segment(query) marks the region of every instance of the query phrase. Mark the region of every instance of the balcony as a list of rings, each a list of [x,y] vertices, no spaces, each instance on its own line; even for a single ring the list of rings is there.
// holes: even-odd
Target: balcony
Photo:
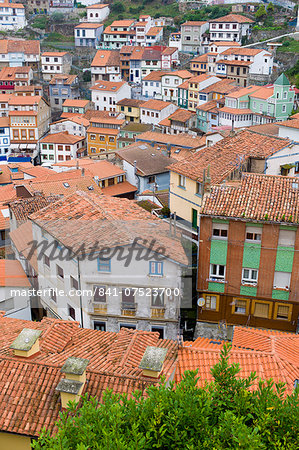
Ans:
[[[134,317],[136,314],[137,304],[135,303],[122,303],[121,306],[121,315],[124,316]]]
[[[152,307],[151,310],[151,318],[154,319],[163,319],[165,315],[165,307]]]
[[[94,314],[103,315],[107,314],[107,304],[105,303],[93,303],[93,312]]]

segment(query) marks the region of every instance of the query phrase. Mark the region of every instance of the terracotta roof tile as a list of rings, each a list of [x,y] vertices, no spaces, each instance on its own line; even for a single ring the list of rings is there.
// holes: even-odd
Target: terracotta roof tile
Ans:
[[[45,425],[50,432],[56,431],[55,425],[61,409],[60,395],[54,390],[62,378],[61,368],[69,356],[89,359],[87,369],[87,381],[83,392],[101,399],[104,391],[108,388],[117,393],[126,393],[131,394],[137,389],[144,391],[149,385],[156,384],[159,380],[143,377],[139,364],[147,346],[154,346],[166,348],[167,352],[162,371],[168,377],[174,368],[177,352],[177,345],[175,341],[159,339],[158,333],[124,329],[117,333],[99,331],[79,328],[78,323],[45,318],[40,322],[31,322],[4,317],[0,318],[0,357],[1,361],[0,378],[0,427],[2,431],[7,431],[30,436],[37,436]],[[42,331],[40,338],[40,351],[28,360],[14,356],[9,347],[24,327]],[[11,401],[7,401],[8,395]]]
[[[207,23],[206,21],[188,21],[184,22],[181,26],[201,26]]]
[[[250,131],[246,129],[237,133],[236,135],[226,137],[219,142],[211,146],[198,151],[185,161],[176,163],[170,167],[170,170],[188,177],[195,180],[203,181],[203,172],[210,164],[210,174],[212,183],[217,184],[223,182],[239,165],[241,156],[243,162],[248,158],[252,157],[261,158],[265,158],[271,155],[277,151],[289,145],[290,141],[287,139],[279,138],[272,136],[263,135]]]
[[[168,258],[182,264],[187,264],[187,258],[180,241],[180,235],[176,238],[169,236],[169,227],[162,221],[141,208],[133,201],[123,198],[111,197],[104,195],[87,194],[79,191],[30,216],[32,220],[47,231],[65,246],[81,253],[82,249],[82,238],[84,238],[86,252],[90,251],[96,245],[100,248],[104,246],[111,248],[124,245],[131,245],[137,237],[143,236],[143,246],[147,247],[154,238],[156,242],[153,249],[161,252],[161,246],[167,249]]]
[[[170,102],[159,100],[153,99],[149,99],[151,100],[146,101],[142,104],[142,108],[147,109],[162,111],[165,108],[173,104]]]
[[[134,99],[124,98],[117,102],[117,105],[123,106],[140,107],[145,102],[142,100]]]
[[[146,36],[157,36],[162,30],[163,32],[163,27],[151,27],[146,34]]]
[[[63,104],[62,106],[71,107],[85,107],[89,104],[89,100],[81,99],[66,99]]]
[[[205,145],[205,137],[192,136],[184,133],[180,133],[179,135],[168,135],[161,133],[150,131],[143,133],[136,136],[136,142],[142,141],[160,144],[170,144],[177,147],[181,147],[186,148],[193,149],[201,147]]]
[[[8,287],[29,287],[31,286],[22,266],[20,262],[16,260],[10,260],[0,259],[0,286],[3,287],[7,286]]]
[[[165,71],[162,71],[156,70],[158,71],[153,71],[147,75],[148,76],[143,77],[143,81],[161,81],[161,77],[169,72]]]
[[[138,190],[136,186],[134,186],[127,181],[126,181],[103,188],[102,189],[103,194],[110,196],[116,196],[128,193],[132,193],[137,191]]]
[[[284,127],[299,129],[299,116],[298,119],[294,119],[290,118],[293,120],[288,120],[281,122],[279,122],[275,125],[282,126],[286,126]]]
[[[212,193],[205,200],[202,212],[203,215],[208,215],[244,218],[257,221],[283,222],[299,224],[299,182],[297,177],[289,177],[243,173],[241,186],[233,187],[218,186],[212,188]]]
[[[215,19],[210,20],[210,24],[211,23],[217,22],[222,23],[220,22],[229,23],[227,22],[232,23],[254,23],[254,21],[250,19],[245,16],[234,14],[228,14],[228,15]]]
[[[84,22],[75,26],[74,29],[94,29],[98,28],[103,27],[103,24],[101,23],[94,23],[88,22],[90,23]]]
[[[120,54],[118,50],[98,50],[92,62],[91,67],[100,67],[115,66],[119,66],[120,62]]]
[[[78,78],[77,75],[61,74],[55,74],[52,78],[49,84],[56,84],[56,81],[63,81],[63,84],[68,85],[70,85],[75,82],[76,79]]]
[[[115,92],[119,91],[119,89],[127,83],[124,81],[119,82],[115,82],[100,80],[102,81],[97,81],[95,85],[90,88],[92,90],[97,90],[111,92]]]
[[[18,225],[27,221],[29,215],[42,209],[52,203],[58,200],[60,197],[56,196],[52,196],[46,197],[42,195],[37,195],[30,198],[21,198],[8,203],[9,207],[11,211],[14,215],[17,221]]]

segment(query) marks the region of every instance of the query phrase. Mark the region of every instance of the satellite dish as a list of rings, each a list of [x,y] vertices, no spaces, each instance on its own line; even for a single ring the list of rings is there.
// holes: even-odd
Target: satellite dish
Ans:
[[[198,298],[197,303],[198,306],[200,307],[204,306],[205,302],[205,299],[203,297],[199,297],[201,298]]]

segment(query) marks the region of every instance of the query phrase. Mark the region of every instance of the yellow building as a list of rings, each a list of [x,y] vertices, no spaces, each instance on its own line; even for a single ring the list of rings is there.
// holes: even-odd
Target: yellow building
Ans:
[[[99,157],[108,158],[113,156],[115,151],[117,148],[117,139],[119,131],[114,129],[93,127],[89,127],[87,130],[87,140],[88,156],[93,157]]]
[[[125,115],[125,120],[128,122],[132,122],[139,123],[140,121],[140,107],[144,102],[140,100],[124,98],[117,103],[117,112],[121,113]]]
[[[169,204],[170,209],[173,214],[175,212],[178,219],[183,219],[188,225],[191,224],[193,228],[197,228],[202,202],[202,198],[203,184],[193,179],[181,174],[175,172],[177,164],[175,164],[172,171],[170,169],[170,181]]]
[[[108,159],[113,157],[114,153],[117,148],[117,139],[119,135],[119,131],[125,122],[125,119],[120,119],[113,117],[108,116],[106,117],[92,117],[90,120],[90,126],[87,130],[87,144],[88,156],[92,157],[103,158]]]

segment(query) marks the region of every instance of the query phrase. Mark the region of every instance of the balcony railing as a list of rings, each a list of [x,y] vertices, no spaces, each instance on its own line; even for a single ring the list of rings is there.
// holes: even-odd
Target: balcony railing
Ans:
[[[137,307],[137,304],[135,303],[124,303],[124,301],[121,305],[121,315],[126,316],[135,316]]]
[[[159,319],[164,318],[165,314],[165,307],[151,307],[151,318]]]

